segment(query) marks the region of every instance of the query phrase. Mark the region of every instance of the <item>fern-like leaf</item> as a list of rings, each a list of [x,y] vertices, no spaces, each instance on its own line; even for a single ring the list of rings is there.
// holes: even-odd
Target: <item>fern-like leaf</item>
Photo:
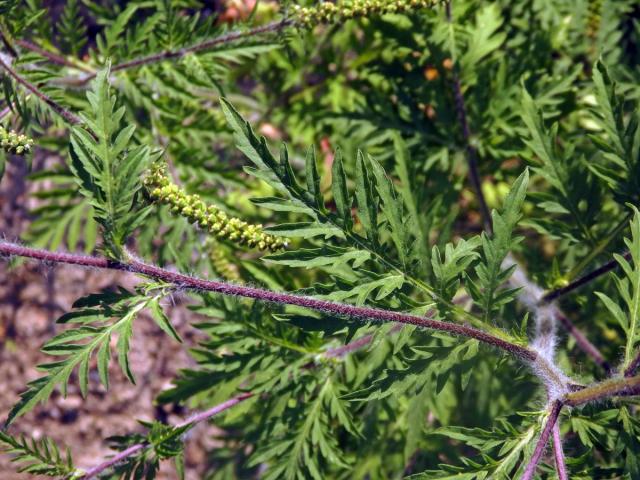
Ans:
[[[71,478],[75,473],[75,469],[69,449],[63,454],[57,444],[49,438],[45,437],[40,440],[33,440],[29,441],[26,437],[17,438],[10,435],[4,431],[0,431],[0,450],[13,456],[12,461],[19,464],[18,472],[27,473],[33,475],[38,475],[62,478]]]

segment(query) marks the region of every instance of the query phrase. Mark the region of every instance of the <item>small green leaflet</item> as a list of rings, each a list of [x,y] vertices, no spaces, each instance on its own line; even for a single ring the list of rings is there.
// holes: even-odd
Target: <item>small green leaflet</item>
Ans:
[[[16,469],[20,473],[27,473],[35,475],[62,477],[66,478],[76,472],[70,452],[68,448],[64,454],[60,452],[59,448],[54,441],[46,437],[39,440],[32,439],[30,442],[24,437],[18,438],[10,435],[4,431],[0,431],[0,452],[14,456],[10,461],[21,465]]]
[[[174,339],[180,340],[158,303],[159,297],[133,293],[126,290],[121,290],[115,293],[106,291],[100,294],[92,294],[77,301],[74,305],[75,310],[59,318],[58,323],[80,325],[64,331],[47,342],[42,348],[43,352],[56,357],[64,357],[63,360],[37,366],[45,375],[29,383],[26,391],[21,394],[21,398],[8,415],[7,425],[13,422],[15,418],[33,409],[37,403],[46,401],[57,385],[61,385],[64,396],[72,372],[77,368],[81,394],[86,397],[89,385],[89,362],[95,353],[97,360],[97,367],[101,383],[108,388],[108,368],[111,357],[110,342],[113,335],[117,335],[116,349],[118,362],[123,372],[131,382],[136,383],[128,361],[131,338],[133,334],[133,322],[143,309],[148,308],[157,324]],[[108,321],[113,318],[113,323]]]
[[[90,200],[90,205],[94,207],[96,221],[101,225],[108,254],[118,259],[122,254],[122,249],[127,238],[143,221],[150,211],[149,207],[141,209],[135,206],[136,196],[142,185],[141,179],[153,156],[150,149],[145,146],[130,147],[135,129],[133,124],[120,129],[120,124],[125,112],[124,106],[114,110],[116,98],[111,96],[108,82],[109,70],[105,69],[98,73],[93,83],[93,89],[86,94],[92,109],[89,114],[82,117],[88,129],[77,127],[72,128],[70,153],[71,157],[70,167],[82,194]]]
[[[335,205],[335,212],[327,211],[320,188],[320,181],[314,147],[308,149],[305,160],[305,190],[297,179],[289,161],[286,146],[281,147],[279,161],[271,153],[264,138],[258,138],[249,125],[227,100],[222,99],[222,108],[233,131],[236,145],[258,167],[248,172],[268,183],[277,190],[288,194],[288,200],[275,197],[253,200],[258,205],[280,211],[305,214],[313,218],[313,222],[298,222],[269,227],[268,231],[273,234],[308,239],[322,235],[327,239],[334,237],[344,240],[358,249],[372,253],[381,251],[381,241],[390,237],[395,246],[401,264],[407,264],[409,244],[402,200],[397,194],[394,186],[381,164],[371,157],[358,152],[356,161],[355,182],[355,194],[358,216],[363,234],[355,224],[352,214],[353,199],[348,189],[348,183],[344,168],[342,154],[339,148],[335,153],[331,168],[331,191]],[[380,208],[385,221],[380,224],[378,208]],[[282,259],[289,258],[284,253]],[[323,264],[331,263],[326,259]]]
[[[595,292],[627,334],[627,340],[622,371],[626,370],[638,353],[638,345],[640,341],[640,213],[635,206],[630,205],[634,213],[631,223],[631,239],[625,238],[625,243],[631,255],[632,264],[620,255],[613,255],[622,268],[625,275],[625,278],[615,277],[618,291],[627,308],[626,314],[619,305],[602,292]]]
[[[301,249],[270,255],[263,257],[264,261],[295,267],[300,267],[311,268],[329,265],[336,265],[344,263],[352,262],[353,269],[359,267],[370,258],[370,253],[366,251],[361,251],[353,249],[336,247],[324,246],[326,247],[307,249]]]
[[[489,235],[485,231],[482,235],[483,260],[479,262],[475,269],[477,280],[468,279],[467,285],[469,292],[477,303],[482,307],[485,321],[489,321],[494,313],[503,305],[513,300],[518,289],[500,289],[501,285],[507,281],[515,269],[515,265],[503,270],[503,263],[511,249],[521,241],[522,237],[513,237],[512,233],[521,216],[520,212],[525,199],[529,176],[526,169],[515,181],[505,201],[501,212],[493,211],[492,216],[493,233]]]

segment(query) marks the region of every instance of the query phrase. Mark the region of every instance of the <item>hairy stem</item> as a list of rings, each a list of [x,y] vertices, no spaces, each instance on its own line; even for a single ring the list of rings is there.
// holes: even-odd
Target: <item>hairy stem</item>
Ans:
[[[574,392],[567,393],[562,400],[564,404],[574,407],[580,405],[597,401],[615,396],[627,396],[640,394],[640,376],[634,376],[630,377],[620,377],[610,378],[601,382],[591,385]]]
[[[181,58],[189,54],[212,49],[212,48],[246,38],[272,32],[277,32],[295,23],[292,19],[284,19],[244,31],[233,31],[188,47],[172,50],[168,50],[116,64],[111,67],[111,72],[116,72],[156,63],[166,60]],[[60,79],[62,82],[69,85],[82,86],[86,84],[96,76],[97,72],[92,72],[88,74],[75,78]]]
[[[355,235],[348,233],[347,237],[360,247],[368,251],[385,265],[402,275],[408,282],[428,294],[432,298],[436,298],[448,306],[452,311],[463,319],[476,327],[489,330],[494,337],[500,337],[509,343],[509,335],[497,328],[487,324],[471,312],[457,306],[453,303],[440,298],[436,294],[433,289],[420,280],[408,274],[402,269],[375,250],[371,249],[366,245]],[[58,114],[71,123],[79,123],[80,119],[49,98],[36,87],[28,82],[13,71],[14,78],[35,94],[42,99],[46,98]],[[318,218],[323,222],[328,222],[336,225],[332,221],[321,212],[318,212]],[[86,127],[89,132],[96,138],[96,134],[90,128]],[[75,117],[76,121],[72,121],[68,116]],[[209,42],[215,41],[215,38]]]
[[[93,71],[85,66],[75,63],[62,56],[47,50],[35,44],[25,40],[17,39],[15,41],[16,45],[28,50],[32,51],[47,59],[53,63],[84,71],[90,73],[94,73]]]
[[[117,454],[111,458],[85,471],[77,480],[87,480],[95,477],[112,467],[115,466],[128,458],[149,447],[149,443],[138,443]],[[253,396],[253,393],[244,393],[235,397],[209,409],[199,413],[176,425],[175,428],[181,428],[189,425],[191,427],[197,424],[208,420],[214,416],[228,409]]]
[[[85,480],[93,478],[112,467],[115,466],[128,458],[145,449],[149,445],[144,443],[140,443],[131,446],[115,455],[107,460],[87,470],[85,474],[78,478],[82,480]]]
[[[556,471],[558,475],[558,480],[568,480],[568,475],[566,467],[559,426],[559,422],[556,422],[553,427],[552,432],[553,445],[554,455],[556,466]]]
[[[365,320],[374,320],[414,325],[422,328],[440,331],[475,339],[509,353],[523,360],[534,362],[537,357],[535,352],[524,346],[512,343],[475,328],[405,313],[339,303],[288,293],[275,292],[268,290],[216,281],[207,280],[169,271],[153,265],[149,265],[133,258],[127,261],[115,261],[104,258],[54,252],[26,247],[8,242],[0,242],[0,254],[9,256],[14,255],[49,262],[70,264],[103,269],[126,271],[143,275],[166,282],[180,288],[203,291],[207,291],[287,305],[294,305],[329,314]]]
[[[66,120],[69,124],[80,124],[81,122],[80,118],[60,105],[32,84],[23,78],[9,65],[0,57],[0,67],[6,71],[13,79],[51,108],[56,113]]]
[[[552,405],[546,422],[540,435],[533,454],[520,480],[531,480],[534,476],[539,463],[550,438],[552,430],[558,419],[563,405],[561,401],[555,401]]]

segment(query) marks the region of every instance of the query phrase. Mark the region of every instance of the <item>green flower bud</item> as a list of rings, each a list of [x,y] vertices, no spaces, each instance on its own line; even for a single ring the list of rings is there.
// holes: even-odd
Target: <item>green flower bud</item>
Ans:
[[[12,154],[22,155],[30,152],[34,141],[26,136],[21,134],[19,134],[12,130],[7,131],[4,127],[0,126],[0,147],[6,152]]]

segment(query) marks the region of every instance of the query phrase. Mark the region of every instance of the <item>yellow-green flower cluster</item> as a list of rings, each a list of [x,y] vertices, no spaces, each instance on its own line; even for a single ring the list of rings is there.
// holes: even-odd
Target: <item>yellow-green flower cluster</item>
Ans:
[[[241,283],[242,280],[236,266],[229,261],[227,254],[223,249],[222,245],[216,240],[212,238],[209,238],[206,243],[207,253],[212,266],[215,271],[221,278],[234,283]]]
[[[312,7],[306,7],[294,6],[294,10],[293,15],[299,25],[306,27],[312,27],[318,24],[325,23],[340,23],[353,18],[364,17],[375,15],[381,15],[391,13],[402,13],[424,8],[430,7],[438,3],[438,0],[339,0],[335,3],[328,1],[324,2]]]
[[[21,155],[29,152],[33,144],[33,140],[22,134],[18,134],[12,130],[7,131],[4,127],[0,126],[0,148],[9,153]]]
[[[157,202],[169,206],[172,213],[181,216],[219,239],[226,239],[244,246],[265,250],[276,251],[287,247],[289,240],[264,233],[262,225],[254,225],[228,215],[214,206],[208,205],[197,195],[191,195],[184,192],[168,178],[165,165],[157,162],[151,168],[146,177],[144,182],[150,196]]]

